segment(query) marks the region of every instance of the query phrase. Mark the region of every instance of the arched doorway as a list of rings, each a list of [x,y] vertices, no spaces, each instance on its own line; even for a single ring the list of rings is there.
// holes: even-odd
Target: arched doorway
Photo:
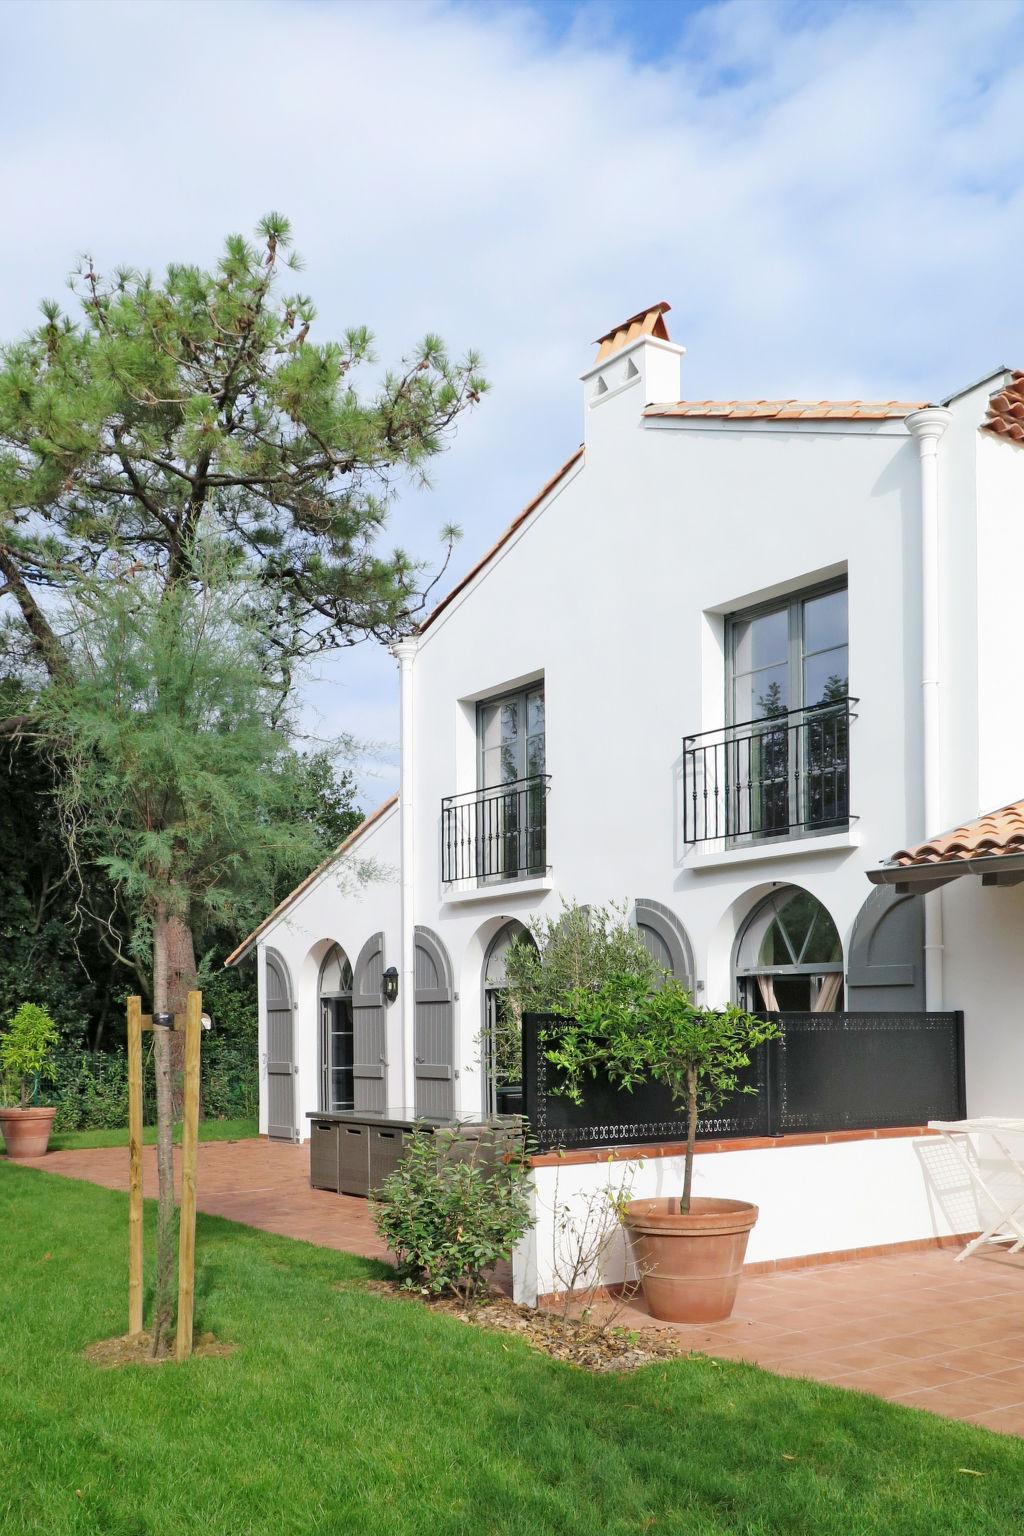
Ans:
[[[483,1073],[483,1106],[485,1114],[521,1114],[523,1110],[522,1065],[522,1016],[517,1006],[509,996],[506,964],[509,948],[514,941],[534,942],[528,930],[522,923],[511,918],[494,936],[487,950],[483,967],[484,1024],[482,1043]]]
[[[320,971],[319,988],[321,1082],[320,1108],[328,1113],[354,1108],[353,969],[340,945],[334,945],[327,953]]]
[[[295,1004],[288,967],[282,957],[274,950],[266,951],[266,1041],[268,1138],[295,1141],[299,1136],[295,1115]]]
[[[788,1012],[834,1012],[843,1008],[843,956],[840,935],[827,909],[808,892],[797,886],[783,886],[767,895],[752,911],[742,929],[737,947],[735,971],[738,1000],[747,1009]]]

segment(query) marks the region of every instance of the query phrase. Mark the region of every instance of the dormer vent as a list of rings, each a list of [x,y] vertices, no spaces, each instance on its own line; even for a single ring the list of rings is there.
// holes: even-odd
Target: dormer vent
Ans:
[[[602,375],[598,375],[595,381],[593,392],[594,398],[599,398],[607,393],[609,387],[605,379]]]
[[[626,368],[625,378],[627,382],[635,378],[639,377],[639,370],[632,358],[628,358]]]

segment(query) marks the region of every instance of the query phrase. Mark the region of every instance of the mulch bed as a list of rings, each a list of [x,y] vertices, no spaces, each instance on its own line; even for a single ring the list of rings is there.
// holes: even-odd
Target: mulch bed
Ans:
[[[692,1352],[685,1341],[672,1330],[652,1326],[638,1329],[608,1324],[602,1325],[516,1304],[503,1294],[494,1292],[468,1303],[455,1296],[436,1297],[406,1288],[395,1282],[381,1280],[366,1282],[358,1287],[375,1293],[422,1304],[474,1326],[518,1336],[528,1346],[551,1357],[594,1372],[628,1371],[665,1359],[679,1358]],[[355,1288],[349,1283],[337,1287],[343,1290]]]
[[[149,1332],[136,1335],[126,1335],[99,1341],[88,1346],[83,1352],[86,1359],[99,1368],[109,1369],[132,1365],[160,1365],[174,1360],[172,1342],[155,1358],[151,1355],[152,1337]],[[193,1357],[204,1358],[229,1356],[235,1350],[233,1345],[217,1340],[212,1333],[204,1333],[196,1339],[193,1348]]]

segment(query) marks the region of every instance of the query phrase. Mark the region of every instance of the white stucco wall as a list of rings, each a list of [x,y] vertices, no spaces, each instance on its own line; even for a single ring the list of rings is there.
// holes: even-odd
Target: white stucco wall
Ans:
[[[751,1234],[746,1259],[747,1264],[913,1241],[978,1229],[977,1201],[938,1137],[905,1137],[831,1144],[697,1154],[694,1167],[694,1195],[744,1199],[759,1206],[759,1218]],[[629,1198],[677,1195],[683,1184],[682,1156],[626,1161],[545,1166],[534,1169],[535,1229],[517,1251],[515,1266],[516,1298],[531,1305],[538,1296],[563,1290],[574,1252],[566,1232],[585,1221],[590,1201],[602,1202],[606,1192]],[[623,1233],[615,1223],[595,1280],[604,1285],[617,1285],[632,1274]]]

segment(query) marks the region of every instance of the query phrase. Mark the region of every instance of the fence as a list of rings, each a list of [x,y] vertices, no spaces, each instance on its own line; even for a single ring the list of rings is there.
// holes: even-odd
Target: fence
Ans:
[[[938,1013],[778,1013],[762,1015],[780,1024],[782,1036],[754,1052],[744,1086],[751,1088],[698,1122],[698,1138],[737,1138],[926,1124],[929,1119],[956,1119],[965,1116],[963,1016],[960,1012]],[[598,1078],[586,1082],[580,1106],[559,1092],[558,1070],[547,1061],[544,1037],[556,1034],[563,1021],[545,1014],[524,1016],[524,1107],[533,1139],[542,1150],[640,1144],[686,1139],[685,1118],[662,1085],[644,1084],[629,1092]]]

